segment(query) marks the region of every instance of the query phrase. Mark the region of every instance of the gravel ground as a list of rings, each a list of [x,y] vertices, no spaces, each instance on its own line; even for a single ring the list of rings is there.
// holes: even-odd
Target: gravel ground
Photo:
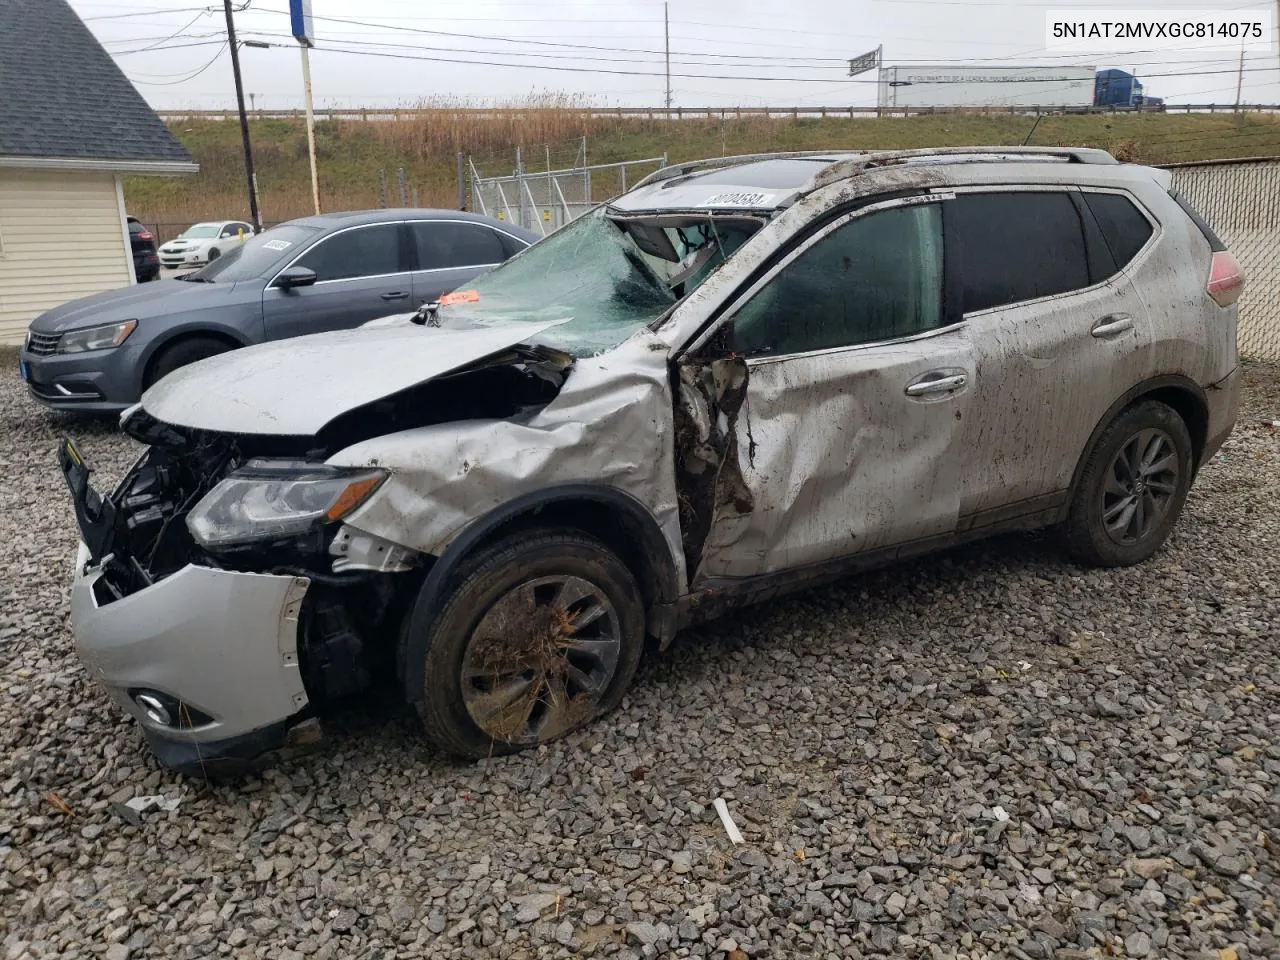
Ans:
[[[415,722],[402,708],[347,712],[331,723],[320,750],[233,785],[204,785],[159,770],[134,727],[91,685],[74,657],[66,614],[74,522],[51,454],[56,434],[68,430],[109,478],[127,466],[132,446],[108,425],[45,415],[28,402],[12,374],[0,380],[0,539],[6,546],[0,628],[0,936],[9,958],[392,957],[746,956],[1051,957],[1280,957],[1280,670],[1272,616],[1280,590],[1280,435],[1280,370],[1251,367],[1238,431],[1200,479],[1168,549],[1141,568],[1104,573],[1064,564],[1044,537],[1010,537],[777,602],[682,635],[668,654],[647,663],[620,711],[550,749],[473,766],[442,759],[420,743]],[[747,842],[732,848],[711,804],[724,796]],[[156,793],[178,806],[126,816],[120,802]]]

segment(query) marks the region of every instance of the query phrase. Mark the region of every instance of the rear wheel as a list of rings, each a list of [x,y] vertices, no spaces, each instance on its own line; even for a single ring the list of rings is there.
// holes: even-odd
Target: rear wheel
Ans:
[[[429,629],[424,666],[425,680],[418,707],[428,737],[447,752],[472,758],[508,753],[557,739],[617,706],[631,682],[644,644],[643,602],[632,574],[616,555],[599,541],[572,530],[530,531],[481,549],[463,568]]]
[[[179,368],[214,355],[226,352],[232,348],[227,342],[211,337],[191,337],[176,342],[162,349],[150,365],[144,383],[144,390],[149,388],[168,374]]]
[[[1146,560],[1165,542],[1182,509],[1191,484],[1193,469],[1193,449],[1189,431],[1178,413],[1164,403],[1143,400],[1124,410],[1099,438],[1085,464],[1063,532],[1069,552],[1080,562],[1098,566],[1127,566]]]

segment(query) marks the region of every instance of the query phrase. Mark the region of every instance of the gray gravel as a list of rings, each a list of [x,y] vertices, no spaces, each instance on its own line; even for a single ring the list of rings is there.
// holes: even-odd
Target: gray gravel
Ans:
[[[656,956],[1157,957],[1251,958],[1280,956],[1280,673],[1273,617],[1279,591],[1280,371],[1252,368],[1238,433],[1201,477],[1169,549],[1141,568],[1101,573],[1064,564],[1044,537],[1005,538],[758,608],[683,635],[669,653],[645,666],[618,713],[550,749],[472,766],[444,760],[420,743],[413,718],[397,706],[336,717],[320,750],[237,785],[205,785],[160,771],[134,728],[89,682],[74,657],[65,614],[74,525],[51,452],[57,432],[69,431],[108,477],[124,469],[132,446],[106,425],[40,413],[7,371],[0,382],[0,539],[5,545],[0,631],[0,933],[6,957],[314,958]],[[732,849],[711,805],[723,795],[747,842]],[[134,813],[123,802],[156,793],[180,805]]]

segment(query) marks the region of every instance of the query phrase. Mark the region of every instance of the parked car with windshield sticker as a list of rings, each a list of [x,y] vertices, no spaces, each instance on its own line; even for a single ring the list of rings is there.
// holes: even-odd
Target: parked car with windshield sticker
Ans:
[[[41,314],[31,323],[19,366],[32,398],[52,409],[91,413],[118,412],[136,402],[144,390],[186,364],[247,345],[323,331],[353,327],[390,314],[407,313],[502,262],[537,239],[533,232],[489,218],[451,210],[389,210],[317,215],[279,225],[226,252],[197,272],[141,287],[127,287],[72,301]]]
[[[661,648],[685,625],[733,606],[1001,531],[1054,527],[1070,557],[1109,567],[1143,562],[1170,536],[1195,476],[1231,431],[1239,396],[1234,304],[1244,284],[1236,263],[1207,225],[1169,187],[1169,175],[1086,149],[970,148],[956,150],[731,158],[668,167],[458,291],[407,317],[212,357],[161,380],[121,422],[148,450],[109,496],[93,492],[86,463],[68,442],[60,453],[83,539],[76,561],[71,614],[81,658],[170,766],[190,772],[234,765],[287,743],[292,729],[336,700],[388,680],[418,709],[427,738],[451,753],[478,758],[549,742],[619,705],[649,637]]]

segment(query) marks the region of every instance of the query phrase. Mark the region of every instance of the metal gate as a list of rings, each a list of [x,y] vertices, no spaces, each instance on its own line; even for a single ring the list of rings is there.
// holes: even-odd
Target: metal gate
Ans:
[[[1203,216],[1240,263],[1246,277],[1245,289],[1239,303],[1238,348],[1243,357],[1280,362],[1280,157],[1183,164],[1169,167],[1176,189]]]
[[[515,166],[511,174],[484,176],[472,157],[467,159],[470,205],[477,212],[519,224],[544,236],[586,212],[603,200],[622,193],[652,171],[667,165],[666,156],[599,164],[586,164],[587,139],[583,138],[572,166],[556,169],[529,169],[528,160],[520,147],[515,148]]]

